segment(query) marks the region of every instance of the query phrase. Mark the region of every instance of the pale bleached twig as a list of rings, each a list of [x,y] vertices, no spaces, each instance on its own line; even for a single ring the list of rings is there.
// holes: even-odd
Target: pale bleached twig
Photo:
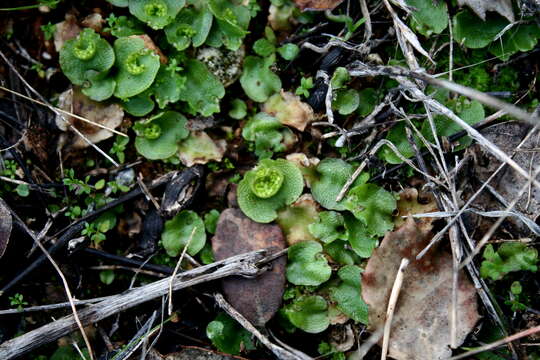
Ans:
[[[173,287],[174,291],[196,285],[201,283],[235,275],[252,277],[261,273],[261,265],[276,258],[276,254],[267,255],[268,251],[264,249],[231,257],[227,259],[177,274],[174,281]],[[153,299],[167,295],[170,278],[165,278],[149,284],[129,290],[117,295],[109,297],[105,300],[79,311],[78,315],[83,324],[93,323]],[[9,360],[22,355],[40,346],[55,340],[73,331],[77,326],[73,315],[69,315],[0,344],[0,359]]]
[[[467,201],[460,209],[456,214],[444,227],[444,228],[435,235],[430,242],[423,250],[419,252],[416,258],[417,260],[422,258],[433,245],[439,241],[446,232],[461,216],[469,207],[489,184],[499,173],[503,169],[505,168],[506,164],[504,161],[489,177],[480,187]],[[539,124],[529,132],[517,146],[511,155],[513,157],[518,150],[522,147],[540,126]]]
[[[274,354],[279,360],[313,360],[312,358],[297,350],[286,349],[273,343],[256,328],[241,314],[228,303],[221,294],[217,293],[214,297],[217,303],[227,314],[233,318],[248,331],[254,336]]]
[[[494,233],[506,218],[504,215],[497,219],[497,220],[483,236],[479,242],[474,250],[470,253],[468,257],[463,260],[460,265],[460,269],[467,265],[468,263],[472,262],[473,258],[476,256],[493,235]],[[519,192],[506,208],[504,211],[509,213],[517,204],[530,185],[531,181],[530,179],[536,178],[540,173],[540,166],[538,166],[535,171],[533,175],[526,184],[522,186]]]
[[[100,265],[96,266],[92,266],[88,269],[95,270],[125,270],[134,272],[137,274],[142,274],[155,277],[162,278],[167,277],[163,273],[159,273],[154,271],[143,269],[132,267],[120,265]]]
[[[61,303],[52,304],[46,305],[42,305],[27,307],[19,309],[10,309],[0,310],[0,316],[2,315],[25,314],[23,313],[32,312],[54,310],[68,307],[72,306],[70,302],[63,302]],[[97,303],[109,297],[102,297],[98,298],[84,300],[79,300],[73,299],[73,303],[78,306],[79,305],[83,305]]]
[[[400,265],[398,270],[396,276],[390,295],[386,314],[386,318],[384,326],[381,360],[385,360],[387,356],[389,344],[390,334],[393,317],[396,305],[403,282],[404,272],[410,261],[406,258],[403,258]]]
[[[509,114],[521,120],[536,124],[540,123],[540,117],[528,113],[510,104],[508,104],[485,94],[469,88],[443,80],[433,78],[423,73],[411,71],[400,67],[392,66],[369,66],[358,61],[357,60],[348,72],[353,76],[368,76],[385,75],[394,78],[403,85],[406,90],[417,100],[422,101],[434,111],[447,117],[453,121],[466,131],[475,140],[501,161],[505,162],[519,173],[523,178],[529,179],[529,173],[525,170],[498,147],[486,138],[477,130],[460,118],[452,111],[434,99],[428,97],[411,81],[406,79],[406,77],[414,77],[434,85],[444,87],[449,84],[451,85],[450,90],[457,88],[471,91],[481,95],[486,105],[492,104],[494,107],[504,109]],[[535,179],[532,179],[534,186],[540,188],[540,182]],[[483,102],[474,97],[470,97],[481,102]],[[461,94],[465,96],[469,95]]]
[[[381,139],[378,143],[373,146],[362,163],[358,166],[354,172],[343,186],[340,192],[336,198],[336,203],[342,200],[350,187],[358,177],[366,166],[368,162],[370,157],[372,156],[384,145],[388,146],[394,153],[397,157],[419,173],[423,174],[427,178],[431,181],[445,187],[445,185],[439,179],[435,178],[430,175],[425,173],[416,166],[413,162],[402,155],[397,148],[393,143],[385,139]]]
[[[193,238],[194,234],[197,229],[197,226],[194,226],[189,238],[186,244],[183,249],[180,257],[174,269],[171,277],[170,278],[169,286],[168,301],[168,315],[171,316],[172,314],[173,307],[172,302],[172,295],[173,281],[179,269],[187,250],[190,245]]]
[[[456,360],[470,358],[474,355],[493,349],[500,346],[514,341],[524,337],[530,336],[536,333],[540,332],[540,325],[532,328],[527,329],[510,336],[508,336],[502,339],[486,345],[477,348],[458,355],[450,358],[449,360]]]
[[[155,198],[150,192],[143,180],[143,176],[140,172],[137,177],[137,182],[146,198],[146,199],[150,201],[158,212],[160,211],[160,207],[156,199]]]

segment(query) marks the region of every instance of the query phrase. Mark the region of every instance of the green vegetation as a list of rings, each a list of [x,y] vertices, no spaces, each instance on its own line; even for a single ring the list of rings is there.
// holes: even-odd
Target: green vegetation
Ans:
[[[294,202],[302,193],[304,186],[304,182],[300,170],[292,163],[282,159],[274,160],[264,159],[252,170],[248,171],[240,182],[238,188],[238,203],[243,212],[252,219],[258,222],[267,223],[273,221],[277,216],[277,210]]]
[[[513,17],[493,8],[483,12],[455,1],[414,0],[388,1],[395,14],[375,1],[366,1],[371,17],[369,24],[358,3],[343,2],[330,9],[302,9],[301,0],[110,0],[106,3],[77,2],[69,5],[58,0],[42,0],[0,12],[21,11],[25,19],[33,17],[33,31],[22,30],[14,15],[1,24],[2,37],[26,80],[55,106],[84,117],[116,132],[70,117],[71,126],[87,136],[92,147],[75,146],[78,134],[54,128],[50,119],[5,96],[1,109],[3,150],[0,161],[0,195],[46,244],[53,244],[74,224],[80,227],[70,242],[70,252],[54,254],[75,287],[73,296],[87,298],[104,296],[152,281],[162,268],[144,269],[132,280],[133,265],[115,267],[106,256],[87,259],[77,249],[86,247],[131,261],[174,268],[183,251],[190,256],[178,267],[181,272],[216,261],[221,230],[242,233],[223,220],[224,209],[240,208],[245,224],[273,232],[281,229],[287,250],[287,266],[271,268],[286,286],[276,318],[264,325],[287,344],[300,331],[303,343],[291,344],[312,356],[343,360],[368,336],[370,311],[362,296],[363,274],[371,258],[377,260],[379,244],[412,213],[437,212],[421,199],[398,198],[403,189],[421,189],[462,207],[495,160],[476,148],[460,126],[441,111],[427,111],[423,99],[434,99],[469,124],[488,134],[484,127],[515,121],[477,96],[469,98],[443,88],[425,84],[420,78],[404,77],[427,96],[420,100],[393,74],[359,76],[354,70],[359,61],[374,71],[395,65],[487,93],[532,113],[538,105],[538,68],[536,58],[540,33],[537,10],[514,6]],[[502,325],[510,324],[517,331],[532,323],[527,316],[537,310],[538,235],[505,221],[495,235],[502,240],[488,243],[474,258]],[[263,348],[233,319],[213,307],[211,294],[221,290],[217,281],[172,297],[175,310],[172,333],[190,334],[174,343],[179,348],[202,343],[225,353],[257,358]],[[9,292],[4,305],[20,309],[58,292],[47,272],[47,294],[36,286],[36,294]],[[45,354],[31,354],[38,360],[78,359],[78,352],[62,340]],[[184,190],[150,182],[167,173],[184,174],[198,172]],[[420,229],[434,235],[445,220],[422,215],[414,218]],[[113,107],[121,114],[114,126],[91,111],[100,105]],[[505,337],[484,335],[483,330],[468,339],[457,351]],[[533,187],[524,208],[519,202],[515,210],[537,221]],[[494,220],[475,213],[474,242]],[[460,232],[470,231],[472,220],[465,216],[457,234],[465,256],[472,251]],[[14,334],[44,320],[41,315],[22,317]],[[94,101],[87,104],[64,100],[71,89]],[[446,234],[436,246],[438,256],[451,256]],[[28,257],[29,246],[24,247],[12,240],[6,250]],[[482,310],[478,328],[491,328],[491,312]],[[351,329],[348,348],[333,337]],[[127,344],[125,331],[111,337],[112,345]],[[483,358],[511,357],[510,352],[499,348]],[[166,196],[177,196],[174,210],[163,209]],[[540,358],[532,347],[519,349],[525,358]],[[11,80],[13,68],[0,66],[0,76]],[[514,155],[515,162],[533,152],[529,148]],[[373,152],[380,139],[393,143],[399,155],[386,143]],[[3,285],[20,267],[0,276]],[[442,160],[449,171],[451,180],[441,174]],[[102,212],[103,206],[116,201],[123,203]],[[70,270],[91,268],[91,276]],[[87,353],[75,335],[69,340]],[[95,136],[99,130],[109,134],[109,139]],[[510,155],[504,142],[496,146]],[[440,143],[443,156],[431,145]],[[482,208],[481,200],[470,207]]]

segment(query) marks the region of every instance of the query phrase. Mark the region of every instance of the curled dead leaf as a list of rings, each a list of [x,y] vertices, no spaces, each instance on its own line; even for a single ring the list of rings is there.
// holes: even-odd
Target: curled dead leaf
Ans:
[[[418,252],[422,250],[432,237],[431,233],[418,226],[411,217],[401,227],[385,236],[380,246],[373,253],[362,276],[362,295],[369,308],[369,323],[372,330],[384,327],[388,301],[401,260],[407,257],[411,262],[404,272],[404,279],[394,314],[390,335],[389,356],[399,360],[419,360],[446,359],[450,357],[452,352],[449,346],[451,338],[450,326],[452,283],[452,259],[449,253],[435,249],[427,254],[419,261],[414,260]],[[466,336],[473,328],[479,317],[477,310],[476,290],[462,271],[459,274],[457,321],[457,345],[462,344]]]
[[[185,166],[190,167],[196,164],[205,164],[211,161],[215,161],[220,162],[226,150],[227,146],[226,141],[222,139],[215,141],[204,131],[192,131],[187,139],[183,140],[179,145],[179,157],[181,161]]]
[[[233,307],[256,326],[262,326],[271,319],[280,307],[285,285],[285,273],[286,257],[280,257],[272,262],[272,269],[253,279],[247,279],[240,277],[230,277],[222,281],[224,294]],[[216,229],[216,233],[212,241],[212,247],[216,261],[222,260],[232,256],[260,249],[269,248],[271,252],[276,252],[285,248],[285,243],[283,233],[278,225],[257,223],[248,218],[238,209],[226,209],[221,213]]]
[[[81,29],[77,24],[77,20],[75,16],[71,14],[65,14],[65,20],[56,24],[55,25],[54,42],[55,50],[60,53],[60,51],[66,41],[73,39],[80,33]]]
[[[124,116],[124,112],[121,106],[117,104],[107,104],[94,101],[85,96],[78,87],[74,87],[63,92],[59,97],[59,102],[58,107],[64,110],[80,116],[94,123],[97,123],[111,129],[116,129],[122,122]],[[58,115],[56,118],[56,124],[59,129],[66,132],[62,135],[59,143],[64,144],[73,149],[80,149],[88,147],[88,143],[75,133],[67,132],[70,128],[62,118],[66,119],[89,140],[93,143],[97,143],[113,136],[113,132],[66,115],[62,117]]]
[[[438,207],[432,194],[419,194],[418,190],[414,188],[408,188],[399,193],[399,199],[397,202],[397,214],[394,222],[396,227],[398,227],[405,223],[407,216],[417,214],[433,212],[438,211]],[[427,231],[431,230],[431,224],[435,218],[423,218],[417,221],[417,225]]]
[[[286,237],[286,240],[289,246],[302,241],[318,241],[309,231],[308,226],[318,218],[318,214],[320,207],[310,194],[304,194],[296,201],[278,212],[278,217],[276,220],[283,230]]]
[[[465,5],[472,9],[482,20],[486,20],[486,12],[493,11],[498,13],[506,18],[511,22],[514,22],[514,15],[512,7],[512,0],[458,0],[458,4],[461,6]]]
[[[300,131],[304,131],[304,130],[308,124],[314,121],[314,112],[310,105],[301,101],[300,97],[291,93],[281,90],[281,92],[270,97],[263,105],[263,111],[273,116],[283,124],[295,128]]]
[[[97,32],[101,32],[106,21],[100,13],[92,13],[84,18],[81,22],[81,24],[85,27],[91,28]]]
[[[335,8],[340,4],[341,4],[343,0],[294,0],[295,5],[303,11],[306,10],[331,10]]]
[[[159,48],[148,35],[144,34],[142,35],[132,35],[128,37],[133,38],[139,38],[143,40],[145,48],[146,48],[158,55],[162,64],[167,64],[168,60],[168,59],[162,52]]]

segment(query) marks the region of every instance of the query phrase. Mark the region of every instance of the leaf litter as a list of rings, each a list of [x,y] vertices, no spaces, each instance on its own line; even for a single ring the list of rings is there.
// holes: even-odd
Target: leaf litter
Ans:
[[[373,331],[385,325],[388,298],[393,286],[395,275],[403,258],[408,258],[411,262],[404,272],[404,279],[394,315],[390,333],[389,356],[399,360],[426,359],[446,359],[451,357],[450,340],[450,314],[452,286],[452,263],[451,254],[441,250],[436,250],[429,253],[420,260],[414,260],[415,256],[425,247],[431,238],[431,224],[418,225],[411,217],[406,222],[394,231],[387,234],[368,262],[365,270],[362,275],[362,296],[369,308],[369,326]],[[458,344],[462,344],[479,319],[475,288],[462,270],[459,274],[457,336]]]
[[[532,290],[539,257],[533,235],[538,235],[537,189],[532,185],[522,197],[515,189],[528,185],[521,175],[534,170],[538,138],[518,145],[530,128],[500,118],[505,111],[534,124],[535,116],[511,106],[527,81],[529,89],[516,103],[527,110],[534,107],[536,65],[531,58],[540,35],[534,16],[540,9],[533,1],[479,1],[398,0],[346,2],[339,0],[274,0],[269,4],[250,0],[173,1],[169,0],[110,0],[107,6],[91,8],[75,3],[64,17],[62,1],[39,1],[49,5],[20,13],[25,20],[37,14],[33,28],[46,47],[26,48],[26,34],[12,17],[1,26],[12,64],[0,53],[9,67],[0,67],[1,78],[19,79],[27,91],[34,91],[18,73],[39,84],[46,81],[52,103],[66,87],[66,76],[76,88],[59,96],[61,108],[123,132],[113,140],[111,131],[69,119],[87,141],[71,133],[62,121],[50,132],[42,114],[28,117],[53,144],[59,133],[64,157],[40,156],[40,165],[29,154],[31,140],[23,135],[26,153],[15,145],[1,154],[2,196],[16,212],[27,214],[28,204],[47,204],[46,217],[31,214],[23,220],[45,244],[53,239],[52,254],[69,241],[82,249],[63,265],[77,270],[100,269],[97,285],[82,271],[69,272],[78,294],[107,294],[128,283],[121,272],[138,270],[129,287],[148,286],[148,276],[195,274],[262,249],[283,254],[269,263],[247,263],[235,271],[234,276],[186,291],[180,302],[170,289],[169,304],[178,310],[144,338],[125,339],[132,317],[120,317],[109,332],[128,346],[147,342],[160,329],[150,353],[158,359],[189,358],[239,358],[183,345],[188,342],[255,359],[268,358],[269,352],[252,341],[252,334],[279,359],[307,359],[321,355],[335,360],[354,359],[353,347],[370,344],[365,334],[390,324],[390,356],[399,359],[449,358],[450,342],[459,347],[479,319],[473,280],[489,315],[481,323],[483,329],[465,344],[498,340],[482,333],[495,321],[504,337],[511,309],[512,328],[531,327],[521,334],[536,332],[533,311],[538,305]],[[419,261],[414,256],[429,243],[444,221],[455,215],[464,202],[501,164],[490,152],[510,163],[471,207],[465,210],[450,233],[451,255],[444,240]],[[486,246],[478,245],[476,261],[467,263],[468,274],[455,272],[461,258],[475,247],[477,235],[490,234],[492,223],[485,218],[512,215]],[[0,344],[0,353],[33,347],[56,340],[51,335],[29,342],[34,330]],[[0,103],[2,119],[22,121],[28,109],[15,102]],[[10,214],[1,211],[0,258],[6,250],[12,227]],[[10,293],[11,312],[43,299],[32,294]],[[456,89],[476,101],[426,88],[422,81],[456,90],[455,84],[437,78],[442,76],[466,87]],[[100,328],[107,349],[96,339],[91,339],[102,357],[111,355],[120,345],[110,343]],[[463,123],[483,150],[468,148],[473,139],[459,135]],[[396,195],[409,179],[417,187],[434,191],[431,197],[410,187]],[[455,273],[459,274],[457,307],[450,301]],[[515,342],[497,352],[506,357],[517,356]],[[66,353],[77,356],[72,348],[60,345],[50,360]],[[7,250],[23,257],[22,243],[10,243]],[[132,231],[121,231],[130,216],[139,220]],[[87,156],[88,142],[106,159]],[[2,142],[19,136],[1,128]],[[398,271],[402,258],[412,261],[402,274]],[[24,315],[29,324],[50,321],[30,316]],[[86,252],[93,254],[92,263],[78,260]],[[458,314],[457,329],[451,327],[450,315]],[[516,348],[534,358],[536,349]],[[492,210],[506,208],[511,200],[516,206],[512,211]],[[231,306],[219,295],[219,284]],[[418,180],[415,170],[431,181]],[[108,265],[109,260],[133,267]],[[385,136],[384,150],[375,155]],[[90,346],[80,352],[93,356]],[[90,103],[81,93],[100,102]],[[470,87],[490,94],[472,93]],[[454,329],[458,340],[449,341]],[[311,355],[294,350],[287,342]],[[8,287],[21,280],[18,274]],[[437,203],[452,207],[439,210]],[[58,263],[66,260],[55,252]],[[379,81],[375,75],[393,78]],[[169,179],[160,183],[157,174]],[[411,136],[407,130],[421,129]],[[59,64],[52,43],[54,37]]]

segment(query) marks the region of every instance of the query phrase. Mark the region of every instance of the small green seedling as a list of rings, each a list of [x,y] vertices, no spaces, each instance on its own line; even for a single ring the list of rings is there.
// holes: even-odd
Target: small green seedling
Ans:
[[[22,311],[25,306],[29,305],[29,303],[25,301],[23,295],[19,293],[17,293],[12,296],[9,297],[10,305],[16,307],[18,311]]]
[[[538,252],[535,248],[526,246],[526,244],[518,242],[503,243],[495,252],[493,244],[488,244],[485,249],[483,255],[484,259],[481,264],[480,275],[485,278],[490,278],[493,280],[501,280],[507,273],[518,271],[528,271],[537,272]]]
[[[512,311],[516,312],[517,311],[522,311],[527,309],[527,305],[522,302],[528,302],[526,297],[522,294],[523,292],[523,287],[519,281],[514,281],[511,285],[509,295],[509,299],[505,300],[505,304],[510,306]]]
[[[274,160],[264,159],[252,170],[247,172],[239,184],[237,193],[239,206],[246,216],[257,222],[263,223],[267,223],[276,219],[277,215],[277,210],[296,201],[303,191],[304,183],[300,170],[292,163],[283,159]]]
[[[48,24],[42,25],[41,24],[40,28],[43,33],[45,40],[51,40],[54,36],[54,34],[56,30],[56,25],[49,22]]]
[[[313,88],[315,86],[314,85],[312,77],[302,77],[300,86],[296,89],[295,94],[300,96],[301,95],[308,99],[309,96],[309,90]]]
[[[108,26],[103,30],[110,33],[117,38],[122,37],[126,37],[134,35],[140,35],[144,34],[144,29],[143,24],[136,19],[132,17],[122,16],[117,17],[113,12],[106,19]]]
[[[110,150],[110,154],[116,156],[120,164],[125,162],[125,151],[130,139],[127,137],[117,135],[113,144]]]

